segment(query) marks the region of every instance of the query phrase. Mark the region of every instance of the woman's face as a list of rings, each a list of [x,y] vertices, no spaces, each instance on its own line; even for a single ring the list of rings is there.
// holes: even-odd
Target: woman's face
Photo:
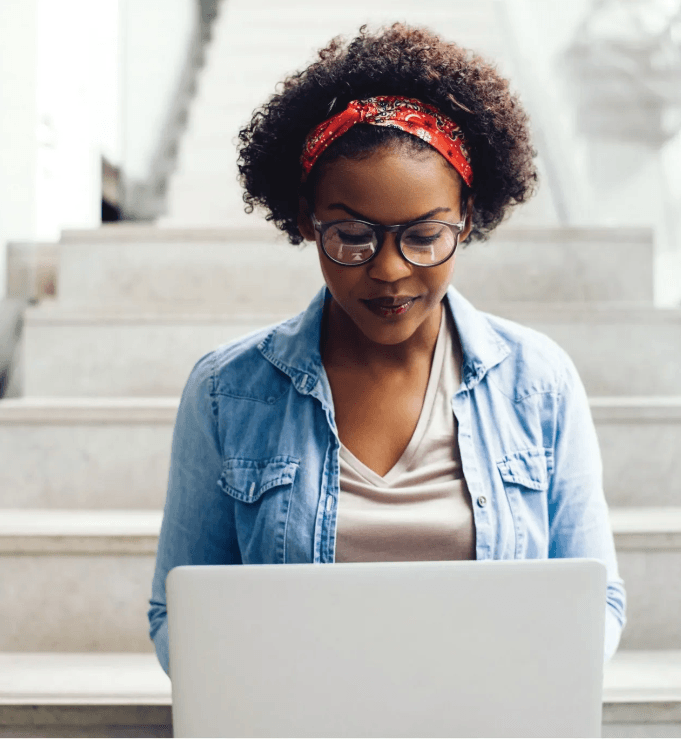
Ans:
[[[456,223],[462,220],[460,178],[438,152],[421,150],[413,151],[403,146],[385,146],[361,159],[341,158],[326,165],[318,181],[314,214],[319,222],[355,218],[383,225],[401,224],[418,219],[433,219]],[[451,279],[455,261],[454,256],[439,266],[431,267],[414,266],[403,258],[397,246],[395,233],[386,233],[383,246],[375,257],[365,265],[347,267],[333,262],[322,252],[319,237],[303,207],[299,223],[301,234],[308,240],[316,240],[322,272],[336,306],[342,309],[364,336],[374,343],[387,345],[400,344],[421,331],[437,331],[440,319],[440,305]],[[404,305],[396,310],[386,310],[381,304],[393,300]],[[470,230],[468,224],[459,239],[459,244],[467,237]]]

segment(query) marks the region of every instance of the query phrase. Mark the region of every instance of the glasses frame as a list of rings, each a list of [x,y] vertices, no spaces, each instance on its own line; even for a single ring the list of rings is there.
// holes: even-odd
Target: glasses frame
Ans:
[[[364,266],[376,257],[384,245],[386,233],[396,233],[396,243],[403,259],[414,266],[428,268],[438,266],[449,260],[455,252],[459,242],[459,236],[464,230],[468,214],[464,212],[463,219],[458,223],[451,223],[439,220],[429,219],[418,219],[403,224],[387,225],[377,224],[359,219],[343,219],[322,223],[312,213],[311,217],[314,228],[320,235],[320,244],[324,253],[329,260],[344,267],[351,267]],[[420,223],[434,223],[447,226],[454,232],[455,240],[451,251],[446,258],[431,264],[424,264],[412,261],[404,253],[401,242],[403,233],[410,227]],[[361,262],[349,263],[338,261],[328,254],[324,245],[324,235],[329,228],[342,223],[360,223],[371,227],[375,232],[377,239],[377,247],[374,253],[366,260]]]

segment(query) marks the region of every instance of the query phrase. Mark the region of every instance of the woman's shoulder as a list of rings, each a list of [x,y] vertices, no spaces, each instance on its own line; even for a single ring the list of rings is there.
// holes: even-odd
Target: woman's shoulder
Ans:
[[[291,382],[264,356],[263,349],[275,334],[286,328],[294,319],[286,320],[261,328],[219,346],[202,356],[193,367],[186,385],[185,392],[191,388],[196,392],[212,396],[232,396],[259,400],[261,395],[264,402],[271,402],[278,385],[287,386]]]
[[[480,312],[491,328],[507,348],[508,353],[505,359],[499,363],[496,375],[505,379],[515,396],[524,395],[540,392],[562,392],[568,386],[579,380],[577,369],[567,352],[553,339],[542,332],[512,320],[494,314]]]
[[[555,341],[545,334],[515,321],[476,308],[458,292],[450,289],[450,302],[464,353],[464,363],[468,362],[474,367],[482,367],[491,373],[507,394],[515,396],[536,392],[557,391],[577,376],[577,371],[567,352]]]

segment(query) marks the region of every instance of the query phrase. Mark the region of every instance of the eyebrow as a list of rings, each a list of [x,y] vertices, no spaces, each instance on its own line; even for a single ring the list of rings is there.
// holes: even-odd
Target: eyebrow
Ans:
[[[336,203],[333,203],[328,206],[328,209],[341,209],[356,218],[371,223],[375,223],[367,217],[354,210],[348,206],[340,202]],[[409,222],[429,219],[438,213],[451,212],[451,209],[446,207],[438,207],[409,221]]]

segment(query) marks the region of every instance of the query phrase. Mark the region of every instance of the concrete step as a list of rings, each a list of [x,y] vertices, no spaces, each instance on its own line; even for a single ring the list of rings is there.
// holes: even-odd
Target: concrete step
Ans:
[[[159,665],[154,653],[2,653],[0,657],[0,737],[31,737],[172,737],[171,696],[171,682]]]
[[[47,308],[27,312],[24,334],[24,370],[22,386],[24,396],[96,397],[147,396],[179,396],[192,367],[201,356],[221,344],[238,338],[281,320],[282,316],[248,316],[238,320],[210,316],[158,314],[127,314],[119,312],[67,311]]]
[[[609,505],[618,507],[673,506],[681,504],[681,397],[591,397],[590,403],[599,438],[604,469],[604,487]]]
[[[147,736],[151,737],[172,736],[171,683],[152,654],[84,654],[80,653],[20,654],[0,654],[0,736]],[[640,736],[645,737],[678,735],[681,730],[681,650],[657,651],[637,651],[621,650],[604,667],[602,737]]]
[[[237,181],[236,149],[233,156],[233,165],[231,171],[226,163],[226,171],[193,173],[190,165],[183,159],[183,168],[190,170],[184,175],[171,176],[168,186],[165,215],[158,221],[158,225],[171,228],[200,227],[219,228],[236,219],[247,228],[259,216],[244,213],[243,191]],[[235,126],[234,130],[235,136],[239,126]]]
[[[485,305],[476,300],[477,306],[495,315],[502,316],[546,334],[566,350],[577,366],[589,395],[676,395],[681,393],[681,310],[607,304],[547,304],[541,307],[536,304],[495,304]]]
[[[24,398],[0,402],[0,447],[3,451],[3,463],[0,467],[0,507],[10,508],[83,509],[161,509],[165,499],[172,433],[178,402],[176,398],[110,398],[42,399]]]
[[[58,248],[56,243],[48,242],[9,242],[7,246],[7,297],[16,299],[34,301],[38,301],[47,296],[54,296],[56,291],[56,276],[58,269]]]
[[[323,283],[317,251],[312,243],[301,249],[291,246],[269,223],[252,227],[214,230],[137,229],[133,231],[104,229],[65,233],[60,244],[59,305],[66,307],[133,306],[178,312],[184,310],[277,312],[300,311]],[[574,303],[613,302],[653,305],[653,248],[650,230],[593,228],[535,229],[505,227],[499,230],[489,242],[459,249],[453,283],[473,301],[515,302],[522,301]]]
[[[177,398],[22,398],[0,402],[0,448],[5,452],[0,471],[0,507],[13,508],[97,509],[150,509],[162,507],[165,498],[172,431],[178,403]],[[665,398],[592,398],[590,402],[600,441],[604,465],[604,485],[609,505],[616,507],[675,506],[681,501],[681,396]]]
[[[261,313],[215,314],[182,314],[76,309],[68,310],[45,305],[27,310],[25,317],[23,394],[29,396],[171,396],[180,394],[191,368],[202,355],[220,345],[272,324],[290,315]],[[479,304],[492,312],[543,332],[558,342],[574,360],[590,395],[681,395],[681,309],[659,309],[596,304]]]
[[[61,245],[61,260],[59,305],[65,307],[134,307],[171,312],[212,311],[220,310],[295,314],[304,308],[323,284],[317,253],[313,246],[302,250],[278,239],[275,230],[235,228],[221,231],[153,230],[140,240],[112,241],[98,240],[96,230],[90,240],[64,241]]]
[[[3,509],[0,516],[0,574],[5,596],[0,602],[0,622],[7,625],[0,633],[0,651],[150,651],[146,615],[162,511],[84,511]],[[681,507],[667,508],[611,509],[610,514],[620,569],[627,591],[627,625],[620,642],[623,649],[681,649],[681,589],[677,588],[681,563]]]
[[[148,636],[147,614],[157,541],[162,511],[23,511],[3,510],[0,516],[0,579],[3,583],[3,597],[0,603],[0,622],[5,625],[0,636],[0,651],[105,651],[147,652],[154,650]]]

